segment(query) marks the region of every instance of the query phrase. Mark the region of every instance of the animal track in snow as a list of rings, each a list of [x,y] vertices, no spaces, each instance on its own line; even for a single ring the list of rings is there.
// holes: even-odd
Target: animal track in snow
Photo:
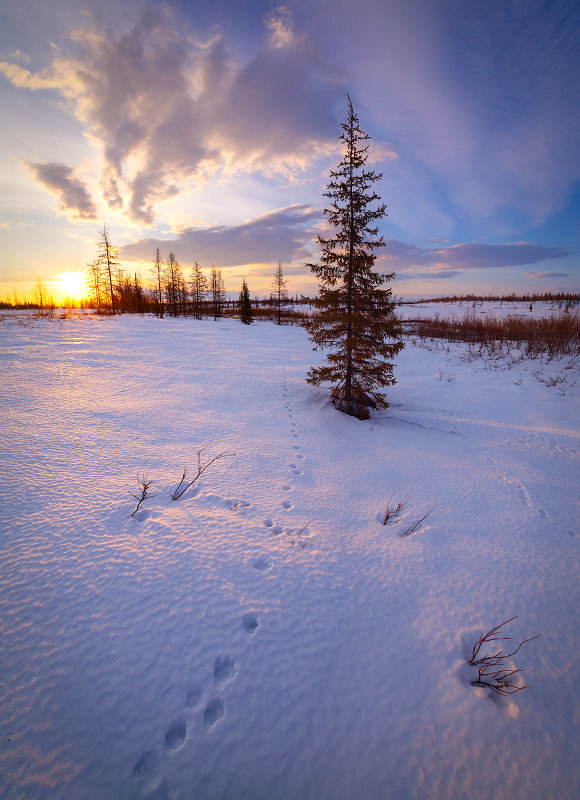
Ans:
[[[237,499],[229,499],[224,501],[226,507],[230,510],[234,510],[238,508],[249,508],[253,505],[250,501],[244,500],[235,498]]]
[[[186,703],[187,708],[196,708],[201,702],[203,698],[203,691],[200,686],[195,685],[190,687],[187,694]]]
[[[282,487],[281,487],[283,491],[293,491],[293,487],[289,485],[282,485]]]
[[[283,532],[283,528],[280,526],[276,526],[272,527],[271,531],[273,535],[278,536]]]
[[[300,450],[301,449],[300,445],[292,445],[292,449],[296,450]]]
[[[233,657],[228,655],[220,655],[216,657],[214,665],[214,679],[216,684],[220,684],[232,679],[235,673],[235,662]]]
[[[303,474],[301,470],[297,469],[293,469],[293,474],[297,475],[301,475]]]
[[[142,509],[134,514],[133,519],[138,522],[145,522],[149,519],[156,519],[160,517],[160,513],[152,510]]]
[[[255,569],[261,572],[266,572],[270,570],[272,566],[272,564],[267,557],[268,556],[263,555],[254,560],[253,565]]]
[[[221,698],[212,698],[207,705],[204,712],[204,722],[207,727],[212,727],[217,721],[223,717],[224,713],[224,705]]]
[[[165,740],[166,748],[168,750],[174,750],[180,747],[186,739],[186,722],[180,719],[173,722],[167,732]]]
[[[270,528],[275,524],[271,518],[266,518],[263,522],[264,526]]]
[[[140,759],[135,766],[133,770],[133,777],[146,780],[150,780],[161,774],[161,759],[157,752],[153,750],[148,750],[143,753]]]
[[[284,509],[289,510],[294,507],[292,503],[290,501],[286,500],[281,503],[281,504]]]
[[[254,613],[249,612],[242,616],[242,623],[244,628],[249,635],[253,635],[256,631],[259,626],[259,623],[257,617]]]

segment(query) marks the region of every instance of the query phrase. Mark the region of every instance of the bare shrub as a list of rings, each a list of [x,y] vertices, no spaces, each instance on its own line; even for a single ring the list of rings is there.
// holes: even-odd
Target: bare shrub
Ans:
[[[149,488],[153,482],[152,479],[148,479],[146,475],[142,475],[137,474],[137,483],[139,490],[139,494],[130,493],[137,501],[137,506],[129,517],[133,517],[139,510],[142,503],[146,500],[156,496],[149,493]]]
[[[307,529],[311,522],[308,522],[301,530],[296,533],[292,531],[287,532],[289,537],[291,537],[291,545],[297,545],[303,548],[307,547],[315,541],[315,538],[311,539],[299,539],[302,533]]]
[[[384,514],[383,525],[387,525],[392,523],[397,520],[400,515],[406,508],[410,499],[410,494],[408,494],[394,506],[392,503],[394,495],[389,498]]]
[[[203,460],[202,455],[212,443],[211,441],[197,451],[197,471],[195,475],[190,481],[186,482],[188,475],[188,467],[184,467],[180,481],[171,496],[173,500],[178,500],[199,478],[213,463],[225,457],[229,457],[236,454],[228,451],[222,452],[216,455]]]
[[[476,680],[471,681],[471,685],[485,687],[498,694],[503,695],[512,694],[529,687],[525,683],[517,684],[518,676],[522,675],[523,670],[509,667],[507,660],[516,654],[524,644],[538,638],[541,634],[522,640],[516,649],[508,653],[504,653],[501,647],[495,653],[480,655],[482,648],[492,642],[505,641],[510,641],[511,637],[498,635],[503,627],[518,617],[512,617],[489,630],[486,634],[482,634],[473,647],[471,657],[468,663],[478,669],[478,676]]]
[[[435,507],[433,504],[422,516],[418,518],[402,533],[399,535],[403,538],[411,535],[416,532],[420,529],[422,524],[429,515],[431,514]]]

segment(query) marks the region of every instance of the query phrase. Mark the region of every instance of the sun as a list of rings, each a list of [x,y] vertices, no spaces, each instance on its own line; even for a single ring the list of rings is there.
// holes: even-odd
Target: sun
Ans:
[[[84,272],[67,271],[57,275],[59,281],[58,290],[62,297],[69,297],[78,300],[84,298],[87,293],[87,287]]]

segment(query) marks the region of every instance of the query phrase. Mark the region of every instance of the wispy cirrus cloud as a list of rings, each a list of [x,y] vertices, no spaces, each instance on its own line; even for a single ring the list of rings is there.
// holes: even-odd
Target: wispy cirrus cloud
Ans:
[[[495,269],[538,263],[548,259],[566,258],[573,253],[570,249],[562,247],[550,247],[524,242],[495,245],[465,243],[438,248],[421,248],[394,240],[388,240],[386,250],[379,258],[378,265],[386,272],[396,271],[398,280],[425,278],[436,280],[455,277],[467,271]],[[562,273],[523,273],[531,277],[565,277]]]
[[[64,164],[54,162],[38,163],[28,162],[27,165],[37,181],[43,185],[48,191],[56,195],[59,201],[59,210],[71,218],[91,220],[97,219],[97,208],[86,184],[75,176],[74,169]]]
[[[130,261],[151,261],[158,246],[166,258],[170,250],[174,252],[181,263],[192,263],[197,260],[204,266],[240,266],[248,264],[272,264],[280,260],[287,262],[310,257],[306,245],[311,242],[314,234],[312,227],[319,218],[320,212],[304,205],[294,205],[267,213],[238,225],[227,226],[191,227],[182,229],[177,236],[171,239],[144,238],[123,247],[120,252],[122,259]]]
[[[558,272],[551,272],[526,272],[522,273],[527,277],[532,278],[541,278],[568,277],[568,273]]]
[[[334,109],[345,93],[336,74],[306,41],[293,33],[292,20],[287,11],[272,12],[267,20],[268,34],[258,52],[246,63],[238,63],[228,51],[219,33],[204,41],[198,40],[183,21],[176,19],[167,5],[150,8],[129,28],[121,31],[94,20],[91,26],[71,33],[65,50],[56,50],[51,64],[36,74],[13,62],[0,62],[0,70],[13,85],[30,91],[53,89],[65,98],[69,108],[103,156],[102,193],[111,208],[124,209],[136,222],[152,223],[156,204],[217,173],[250,170],[291,174],[300,171],[317,156],[336,146],[337,123]]]

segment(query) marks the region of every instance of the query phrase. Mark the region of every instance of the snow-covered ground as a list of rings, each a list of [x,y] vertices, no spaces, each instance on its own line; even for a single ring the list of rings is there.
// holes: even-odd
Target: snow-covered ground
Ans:
[[[210,320],[137,318],[38,319],[6,314],[0,323],[2,423],[0,594],[0,797],[5,798],[219,798],[257,800],[415,798],[577,798],[580,794],[580,675],[578,454],[580,385],[568,380],[565,394],[537,379],[568,365],[525,362],[508,369],[486,369],[483,361],[463,361],[461,344],[435,350],[408,345],[398,358],[390,408],[363,422],[341,415],[329,404],[326,391],[305,384],[306,369],[321,360],[300,328]],[[514,641],[543,632],[512,659],[531,687],[504,700],[470,685],[464,656],[481,632],[515,615],[506,632]],[[197,450],[208,442],[207,456],[225,452],[178,502],[170,498],[185,465],[195,468]],[[390,496],[410,497],[403,521],[384,527],[380,520]],[[154,494],[132,518],[137,474],[149,476]],[[434,505],[420,532],[401,539],[405,526]]]
[[[396,313],[402,319],[410,319],[429,318],[437,316],[444,319],[463,318],[466,314],[480,316],[501,316],[542,317],[556,315],[564,312],[565,304],[554,301],[531,302],[515,301],[470,301],[448,302],[406,302],[396,307]],[[572,313],[578,313],[577,306]]]

